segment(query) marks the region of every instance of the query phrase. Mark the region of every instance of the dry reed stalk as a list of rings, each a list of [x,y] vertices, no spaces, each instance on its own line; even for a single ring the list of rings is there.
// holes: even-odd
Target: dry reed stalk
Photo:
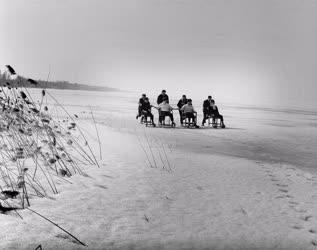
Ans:
[[[101,161],[102,159],[101,144],[99,135],[98,131],[94,117],[93,112],[91,106],[89,106],[90,108],[92,117],[94,124],[97,136],[99,145],[99,149],[100,159]]]

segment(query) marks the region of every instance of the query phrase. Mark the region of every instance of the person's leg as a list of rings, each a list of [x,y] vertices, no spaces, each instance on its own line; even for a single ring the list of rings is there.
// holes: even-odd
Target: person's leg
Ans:
[[[198,128],[200,127],[197,125],[197,113],[193,113],[192,115],[193,117],[193,122],[195,127]]]
[[[198,124],[197,123],[196,116],[193,112],[192,117],[194,125]]]
[[[163,119],[163,123],[165,124],[166,115],[167,116],[169,116],[169,112],[164,112]]]
[[[183,124],[183,113],[180,109],[179,111],[180,121],[181,124]]]
[[[208,111],[204,110],[203,113],[203,119],[202,124],[203,126],[208,118]]]
[[[141,110],[140,114],[141,118],[141,123],[144,122],[148,121],[147,120],[147,117],[148,115],[146,110]]]
[[[215,124],[216,122],[216,118],[218,118],[214,115],[210,116],[212,117],[212,124]]]
[[[191,113],[187,113],[186,115],[189,120],[189,124],[190,124],[193,118],[193,114]]]
[[[159,123],[162,124],[163,119],[162,115],[162,111],[159,110]]]
[[[219,114],[218,117],[221,121],[223,124],[224,121],[223,116]]]
[[[197,121],[196,120],[196,115],[197,114],[193,113],[191,114],[194,125],[196,125]]]
[[[173,124],[174,122],[174,120],[173,115],[170,111],[168,114],[168,115],[170,118],[172,122]]]
[[[223,122],[223,116],[219,114],[213,116],[213,120],[218,119],[220,119],[221,122]]]
[[[220,126],[223,127],[224,127],[224,119],[222,115],[218,114],[216,115],[214,115],[213,119],[215,126],[217,126],[215,118],[216,119],[220,119]]]
[[[141,108],[142,107],[138,106],[138,113],[136,117],[137,120],[141,115]]]
[[[167,116],[167,112],[163,111],[161,111],[160,115],[161,113],[161,123],[165,124],[165,117]]]
[[[168,115],[172,123],[172,126],[175,126],[175,124],[172,112],[167,112],[166,115],[167,117]]]
[[[148,114],[153,124],[155,124],[154,121],[154,116],[150,111]]]
[[[222,115],[218,114],[216,116],[217,119],[220,119],[220,126],[223,128],[225,128],[224,121],[224,119]]]
[[[223,116],[219,114],[219,116],[218,114],[220,121],[221,119],[221,127],[224,128],[225,128],[224,120]]]

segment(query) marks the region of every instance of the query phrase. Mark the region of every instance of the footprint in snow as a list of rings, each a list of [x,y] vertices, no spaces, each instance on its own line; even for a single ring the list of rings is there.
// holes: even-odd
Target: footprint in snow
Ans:
[[[299,203],[295,201],[289,201],[290,204],[294,205],[298,205]]]
[[[96,184],[95,187],[98,187],[104,189],[108,189],[108,187],[104,185]]]
[[[147,222],[149,222],[149,218],[144,214],[144,215],[143,219]]]
[[[291,227],[294,229],[299,230],[303,228],[301,225],[295,225]]]
[[[107,175],[101,175],[108,178],[114,179],[115,177]]]
[[[284,193],[288,193],[288,190],[284,189],[279,189],[279,191]]]
[[[300,218],[305,221],[308,221],[314,216],[310,215],[304,215],[306,216],[301,216]]]
[[[275,184],[276,186],[283,187],[288,187],[288,185],[286,184],[282,184],[279,183]]]
[[[286,198],[290,198],[288,199],[295,198],[292,196],[287,194],[286,197]]]
[[[280,196],[275,197],[275,199],[281,199],[286,198],[288,197],[284,195],[280,195]]]
[[[295,207],[293,208],[296,212],[300,213],[304,213],[308,211],[302,208]]]
[[[82,176],[87,177],[93,179],[95,179],[86,173],[82,173]]]
[[[313,234],[316,234],[316,230],[312,229],[310,229],[309,232]]]
[[[295,170],[297,169],[290,167],[285,168],[288,170]]]

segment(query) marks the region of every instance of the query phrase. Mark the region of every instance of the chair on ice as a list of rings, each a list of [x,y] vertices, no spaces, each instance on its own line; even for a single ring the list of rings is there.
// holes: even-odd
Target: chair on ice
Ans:
[[[197,113],[194,108],[192,104],[192,100],[190,99],[188,99],[187,102],[187,104],[183,105],[181,109],[180,109],[183,123],[182,121],[183,126],[192,127],[199,128],[199,126],[197,124]]]
[[[140,124],[141,122],[141,124],[145,124],[146,127],[151,126],[156,127],[156,126],[153,122],[150,115],[142,113],[141,116]]]
[[[213,128],[217,128],[219,127],[220,129],[221,125],[221,121],[220,118],[217,118],[212,115],[209,115],[208,118],[208,126],[212,126]]]
[[[158,109],[159,114],[158,123],[160,126],[171,127],[175,127],[175,123],[172,121],[171,117],[173,117],[173,111],[170,111],[170,114],[172,115],[167,115],[167,114],[162,112],[159,110]],[[166,117],[168,117],[167,121],[166,118]]]
[[[195,118],[191,117],[190,117],[183,112],[182,111],[182,115],[181,113],[183,123],[182,124],[183,127],[194,128],[194,127],[196,128],[197,126],[195,120],[197,121],[197,113],[193,113],[194,117]]]

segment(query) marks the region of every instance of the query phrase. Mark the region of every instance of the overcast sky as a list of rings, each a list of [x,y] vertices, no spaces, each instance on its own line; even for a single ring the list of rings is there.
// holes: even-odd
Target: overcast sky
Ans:
[[[172,95],[186,94],[198,98],[211,94],[220,102],[284,105],[291,105],[295,104],[317,106],[317,0],[311,0],[27,0],[0,0],[0,23],[1,27],[0,48],[0,65],[10,64],[21,74],[29,77],[45,79],[50,67],[52,79],[89,84],[102,85],[149,93],[153,95],[165,88]]]

